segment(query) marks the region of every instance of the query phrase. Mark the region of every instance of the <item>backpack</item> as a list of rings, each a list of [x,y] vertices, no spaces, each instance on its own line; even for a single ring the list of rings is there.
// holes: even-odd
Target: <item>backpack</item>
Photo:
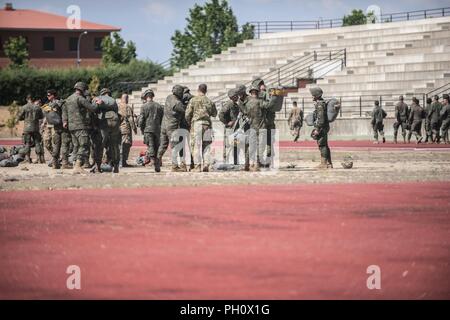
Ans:
[[[332,98],[326,101],[327,109],[327,114],[328,120],[330,123],[335,121],[338,116],[340,112],[341,106],[339,101],[335,98]]]
[[[104,112],[104,119],[106,120],[106,124],[108,128],[114,128],[112,129],[119,127],[120,123],[120,119],[118,113],[118,107],[115,100],[111,97],[106,95],[98,97],[102,100],[103,104],[109,107],[115,109],[108,111]]]
[[[52,111],[45,113],[45,116],[48,124],[52,125],[56,125],[57,126],[62,125],[62,119],[60,115],[56,112],[55,111]]]

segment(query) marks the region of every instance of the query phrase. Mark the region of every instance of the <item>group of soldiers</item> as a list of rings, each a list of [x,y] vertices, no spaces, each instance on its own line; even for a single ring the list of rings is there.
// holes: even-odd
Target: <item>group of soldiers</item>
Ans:
[[[111,91],[107,88],[101,89],[99,97],[90,97],[85,83],[77,82],[74,87],[74,93],[64,100],[58,99],[56,91],[52,89],[47,91],[47,101],[43,106],[40,97],[29,97],[26,105],[21,108],[17,118],[24,121],[23,139],[25,163],[32,163],[31,156],[31,148],[34,147],[37,157],[36,163],[45,163],[44,152],[44,146],[52,156],[52,169],[73,169],[73,173],[83,173],[86,168],[91,169],[92,172],[102,172],[102,164],[106,163],[110,165],[115,173],[119,172],[119,165],[128,166],[126,161],[132,144],[132,131],[137,132],[132,110],[128,105],[128,96],[124,93],[118,106],[115,100],[111,96]],[[73,155],[73,161],[68,161],[71,154]]]
[[[74,85],[74,93],[64,100],[58,98],[55,90],[48,90],[46,103],[43,107],[40,98],[31,99],[19,111],[19,119],[24,121],[23,142],[25,146],[25,161],[31,163],[31,148],[34,147],[38,158],[36,163],[45,163],[43,144],[53,156],[51,164],[54,169],[73,169],[73,173],[83,173],[87,167],[93,172],[102,172],[102,164],[107,163],[113,168],[113,172],[119,172],[119,168],[128,166],[127,161],[132,141],[132,133],[137,134],[137,127],[141,130],[147,150],[146,154],[147,162],[156,172],[160,172],[163,157],[170,144],[171,150],[171,171],[176,172],[194,171],[199,172],[209,172],[211,164],[211,144],[213,140],[212,119],[218,115],[227,132],[225,137],[233,136],[232,143],[226,143],[225,150],[234,151],[234,160],[237,164],[238,148],[242,147],[245,158],[244,171],[259,171],[261,167],[270,167],[273,163],[274,152],[273,148],[275,123],[275,114],[282,108],[283,94],[274,90],[267,90],[263,79],[256,79],[247,90],[246,86],[240,85],[228,92],[229,101],[218,111],[215,105],[207,96],[207,84],[199,84],[196,96],[191,94],[189,88],[176,84],[162,106],[154,101],[155,93],[150,89],[145,90],[141,97],[143,104],[137,121],[128,103],[128,96],[124,93],[118,106],[107,88],[102,89],[98,97],[90,97],[85,83],[79,82]],[[311,135],[318,143],[322,161],[319,168],[332,168],[331,154],[328,145],[329,123],[327,119],[326,104],[322,97],[323,91],[319,87],[311,89],[315,106],[314,119],[314,129]],[[294,108],[293,113],[289,120],[297,141],[303,119],[303,112]],[[41,129],[43,131],[44,143],[42,141]],[[189,141],[189,149],[184,148]],[[71,154],[73,161],[68,161]]]
[[[441,103],[438,95],[434,95],[433,99],[427,98],[425,108],[421,107],[418,99],[413,97],[410,107],[404,101],[404,97],[400,96],[398,102],[395,107],[395,121],[393,126],[394,130],[394,143],[397,143],[398,132],[400,128],[404,143],[410,143],[413,134],[415,136],[417,144],[423,143],[441,143],[442,140],[446,144],[450,143],[449,137],[450,119],[450,103],[448,94],[443,94]],[[379,143],[379,134],[382,138],[382,142],[385,143],[384,128],[383,120],[387,115],[380,105],[378,101],[375,101],[375,106],[373,110],[371,123],[373,128],[375,143]],[[423,142],[422,127],[423,122],[425,129],[425,139]]]

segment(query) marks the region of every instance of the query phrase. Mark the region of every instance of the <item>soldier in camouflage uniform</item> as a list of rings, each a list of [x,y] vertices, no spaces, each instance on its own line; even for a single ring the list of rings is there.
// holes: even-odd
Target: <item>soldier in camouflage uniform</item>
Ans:
[[[315,108],[314,113],[314,129],[311,135],[313,139],[317,141],[321,156],[321,164],[316,168],[320,169],[324,169],[333,168],[331,157],[331,152],[328,143],[328,133],[330,128],[327,111],[327,106],[325,102],[322,97],[323,93],[322,89],[318,87],[310,88],[311,95],[312,93]]]
[[[123,94],[121,98],[121,102],[119,104],[119,113],[121,117],[120,132],[121,130],[121,163],[122,167],[130,167],[127,162],[132,144],[132,139],[133,131],[136,136],[137,132],[137,127],[135,122],[135,118],[133,110],[128,104],[128,94]]]
[[[250,164],[249,171],[259,171],[263,160],[265,150],[267,149],[267,131],[270,127],[270,120],[268,120],[269,114],[277,111],[276,108],[276,102],[273,97],[269,100],[261,99],[259,93],[260,95],[259,87],[253,85],[249,90],[250,96],[247,96],[243,102],[241,109],[245,109],[250,120],[250,129],[251,129],[249,137],[250,147],[249,154],[250,152]]]
[[[31,163],[31,150],[33,143],[34,145],[36,154],[38,158],[37,163],[45,163],[44,154],[44,149],[42,143],[42,138],[39,130],[40,128],[39,122],[44,118],[44,115],[41,108],[41,102],[39,98],[35,98],[32,103],[29,102],[25,105],[21,107],[18,114],[18,118],[20,121],[24,120],[24,127],[22,139],[25,146],[25,162]]]
[[[52,154],[52,168],[56,169],[60,168],[59,161],[61,154],[62,160],[62,169],[70,169],[73,167],[69,164],[68,160],[70,152],[71,138],[69,131],[65,128],[63,128],[62,121],[61,119],[61,124],[52,125],[46,120],[46,125],[52,135],[51,136],[52,148],[51,146]],[[48,104],[49,112],[54,112],[59,115],[59,118],[62,119],[62,114],[64,105],[64,101],[57,99],[56,90],[52,89],[47,91]]]
[[[449,138],[450,120],[450,104],[449,95],[444,93],[443,97],[443,101],[442,108],[440,114],[441,119],[442,123],[441,130],[441,135],[444,139],[444,143],[449,144],[450,142]]]
[[[433,99],[433,101],[431,105],[431,110],[428,114],[427,116],[430,122],[432,132],[433,136],[434,136],[432,141],[436,143],[440,143],[441,136],[440,135],[440,130],[442,122],[441,120],[440,113],[442,109],[442,105],[439,101],[439,96],[435,95]]]
[[[415,135],[417,144],[421,143],[423,139],[422,134],[422,124],[423,120],[425,117],[425,112],[423,108],[419,105],[419,100],[413,96],[412,103],[409,115],[408,120],[411,126],[411,129],[409,134],[408,135],[408,143],[410,140],[413,133]]]
[[[431,123],[429,116],[431,112],[432,106],[432,100],[431,98],[427,98],[426,102],[427,104],[425,110],[424,108],[425,114],[425,127],[426,137],[424,142],[427,143],[432,143],[433,139],[433,137]]]
[[[211,160],[210,157],[210,146],[212,142],[212,124],[211,117],[217,116],[217,110],[215,104],[210,99],[206,97],[207,89],[206,84],[200,84],[198,88],[198,95],[191,99],[186,110],[185,118],[191,129],[191,151],[193,155],[195,166],[194,170],[198,172],[208,172]]]
[[[402,130],[402,134],[404,143],[406,143],[406,136],[407,124],[409,113],[409,108],[408,106],[405,102],[404,104],[404,100],[403,96],[399,96],[399,102],[396,104],[395,109],[395,115],[396,121],[394,124],[394,143],[397,143],[397,140],[398,130],[400,126]]]
[[[296,100],[295,102],[294,100],[293,105],[290,114],[288,118],[288,125],[290,126],[291,134],[294,138],[294,142],[297,142],[299,138],[301,129],[303,124],[304,114],[302,109],[298,108]]]
[[[111,91],[107,88],[103,88],[100,92],[98,99],[102,101],[99,105],[104,108],[98,111],[99,123],[102,139],[102,148],[101,152],[102,156],[105,148],[108,160],[113,168],[114,173],[119,173],[120,157],[120,151],[121,137],[120,124],[121,120],[118,111],[118,107],[116,101],[111,96]],[[97,164],[98,171],[101,172],[101,161],[100,166]]]
[[[97,102],[94,104],[88,101],[85,96],[87,87],[85,83],[81,82],[77,82],[74,87],[75,93],[68,97],[64,106],[62,115],[63,127],[68,129],[71,135],[75,156],[75,164],[73,169],[73,173],[85,173],[82,167],[83,163],[88,162],[90,139],[90,133],[92,129],[92,122],[93,116],[99,109]]]
[[[224,161],[226,160],[227,150],[226,151],[227,143],[227,139],[228,135],[232,130],[236,129],[236,122],[238,119],[239,113],[240,111],[238,103],[239,99],[239,89],[230,89],[228,92],[228,96],[230,100],[225,103],[222,107],[219,113],[219,119],[224,125]],[[237,156],[238,150],[237,146],[235,142],[233,142],[234,156],[234,164],[237,165],[238,161]]]
[[[182,100],[184,108],[186,109],[189,103],[189,102],[193,97],[193,96],[190,92],[190,91],[189,87],[183,86],[183,96]],[[189,125],[184,117],[181,122],[180,124],[180,128],[189,131],[191,130],[190,125]],[[191,157],[190,170],[194,170],[194,161],[192,153],[191,152]],[[185,159],[184,154],[184,149],[183,149],[181,150],[180,151],[180,155],[181,159]],[[182,142],[184,138],[180,137],[180,142]],[[182,162],[181,167],[183,167],[186,165]]]
[[[383,122],[387,115],[380,105],[378,100],[374,102],[375,106],[372,113],[372,118],[371,122],[374,133],[374,139],[375,139],[374,143],[379,143],[378,138],[378,134],[380,134],[382,138],[382,142],[385,143],[386,141],[384,134],[384,126]]]
[[[154,165],[155,172],[160,172],[160,162],[157,156],[158,149],[159,149],[161,129],[161,125],[164,113],[163,107],[159,104],[153,101],[154,93],[150,88],[144,92],[142,97],[145,99],[145,104],[141,108],[141,112],[139,118],[139,126],[141,131],[144,136],[144,142],[147,146],[147,158],[150,159],[150,163]]]
[[[187,170],[184,158],[184,153],[180,155],[181,157],[181,162],[179,167],[177,157],[179,153],[177,148],[179,143],[185,143],[180,141],[179,136],[172,134],[177,130],[181,128],[181,124],[185,116],[185,107],[182,102],[184,89],[181,85],[175,85],[172,90],[172,94],[167,97],[164,108],[164,114],[161,128],[160,145],[158,151],[158,159],[161,160],[170,143],[172,152],[171,158],[172,162],[172,166],[171,170],[174,172],[186,172]]]

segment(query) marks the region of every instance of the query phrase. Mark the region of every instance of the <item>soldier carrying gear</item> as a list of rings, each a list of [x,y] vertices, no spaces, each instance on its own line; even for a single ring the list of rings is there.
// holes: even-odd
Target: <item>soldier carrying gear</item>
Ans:
[[[382,108],[380,105],[378,100],[374,101],[375,106],[372,113],[372,118],[371,122],[374,133],[374,139],[375,139],[374,143],[379,143],[378,138],[378,134],[380,134],[382,138],[382,142],[385,143],[386,141],[384,134],[384,126],[383,122],[387,115],[387,114]]]
[[[98,112],[99,124],[102,139],[101,150],[102,157],[104,149],[106,150],[107,160],[113,168],[114,173],[119,173],[120,157],[120,147],[121,139],[120,124],[121,120],[118,111],[118,107],[116,101],[111,96],[111,91],[107,88],[103,88],[100,92],[99,101],[101,101],[100,106],[104,107],[104,109]],[[102,173],[101,165],[101,161],[96,161],[97,170]]]
[[[328,143],[328,133],[330,129],[327,110],[327,106],[325,102],[322,97],[323,93],[322,89],[319,87],[310,87],[310,92],[313,97],[314,104],[315,108],[314,113],[314,129],[311,135],[317,142],[318,147],[320,151],[321,157],[321,164],[316,168],[320,169],[324,169],[333,168],[331,157],[331,152]]]
[[[223,153],[224,161],[227,161],[227,141],[226,137],[234,131],[239,126],[235,126],[237,120],[240,112],[239,105],[238,106],[239,94],[240,92],[238,88],[228,90],[228,96],[230,100],[225,103],[222,107],[219,113],[219,119],[224,125],[224,144]],[[237,155],[238,151],[236,141],[233,140],[233,144],[232,147],[234,151],[234,164],[237,165],[238,163]]]
[[[408,127],[409,108],[407,104],[404,103],[404,98],[405,97],[401,96],[399,98],[399,102],[396,104],[395,109],[395,115],[396,121],[393,126],[394,128],[394,143],[397,143],[397,140],[398,130],[400,126],[402,129],[402,134],[404,143],[406,143],[406,131]]]
[[[167,97],[165,102],[163,120],[161,126],[160,145],[158,151],[158,159],[161,164],[162,158],[170,143],[172,152],[171,159],[172,157],[172,172],[186,172],[187,170],[182,151],[177,154],[177,145],[182,142],[180,137],[172,137],[172,134],[177,130],[181,128],[181,123],[185,116],[185,112],[186,108],[182,101],[184,89],[179,85],[175,85],[172,90],[172,94]],[[178,154],[182,158],[181,162],[179,166],[177,158]]]
[[[157,154],[160,142],[161,125],[163,117],[164,112],[163,108],[160,104],[153,102],[154,94],[152,90],[148,88],[143,95],[146,102],[141,108],[141,113],[139,117],[139,126],[141,131],[144,136],[144,143],[147,147],[146,157],[149,161],[150,164],[154,166],[155,172],[160,172],[160,161],[157,156]]]
[[[41,108],[41,99],[37,97],[32,99],[32,103],[28,102],[26,105],[22,106],[18,114],[19,121],[24,121],[24,126],[23,135],[22,139],[25,146],[25,162],[32,163],[30,155],[32,146],[34,146],[36,154],[38,158],[37,163],[45,164],[44,154],[44,150],[42,144],[42,139],[41,135],[39,131],[39,121],[44,118],[44,115]]]

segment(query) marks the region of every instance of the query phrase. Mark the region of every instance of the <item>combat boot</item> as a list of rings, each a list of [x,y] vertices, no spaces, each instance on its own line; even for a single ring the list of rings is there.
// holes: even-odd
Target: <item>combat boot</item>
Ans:
[[[397,144],[397,138],[398,137],[394,136],[394,143]]]
[[[157,157],[159,165],[161,168],[163,166],[162,155],[161,157]]]
[[[64,169],[73,169],[73,168],[69,163],[67,159],[62,159],[62,164],[61,168]]]
[[[132,166],[128,164],[126,160],[123,160],[121,163],[121,164],[123,168],[130,167]]]
[[[326,169],[328,168],[327,159],[323,157],[321,157],[321,163],[315,168],[318,169]]]
[[[203,172],[209,172],[209,165],[204,165],[203,168]]]
[[[422,136],[417,139],[417,144],[420,144],[422,142],[423,138]]]
[[[403,136],[403,141],[405,145],[406,143],[406,136]]]
[[[119,163],[114,163],[114,166],[113,173],[119,173]]]
[[[27,153],[25,156],[25,162],[30,163],[31,165],[32,161],[32,160],[30,156],[30,153]]]
[[[39,154],[38,163],[41,164],[45,164],[45,159],[43,154],[41,154],[40,156]]]
[[[85,171],[82,167],[81,160],[76,160],[75,164],[73,168],[73,174],[84,174],[85,172]]]
[[[52,169],[60,169],[59,160],[60,159],[54,158],[53,157],[52,164]]]
[[[155,172],[160,172],[161,170],[160,171],[160,166],[159,159],[155,157],[154,159],[153,157],[154,164]]]
[[[192,169],[192,172],[202,172],[202,169],[200,164],[198,164],[194,166],[194,169]]]
[[[383,144],[386,143],[386,140],[384,136],[382,138],[382,142]]]
[[[250,165],[249,171],[252,172],[256,172],[260,171],[260,166],[257,164],[254,164]]]
[[[185,163],[183,161],[179,167],[180,171],[183,172],[187,172],[187,167]]]
[[[181,172],[179,167],[177,166],[179,165],[172,164],[171,172]]]

